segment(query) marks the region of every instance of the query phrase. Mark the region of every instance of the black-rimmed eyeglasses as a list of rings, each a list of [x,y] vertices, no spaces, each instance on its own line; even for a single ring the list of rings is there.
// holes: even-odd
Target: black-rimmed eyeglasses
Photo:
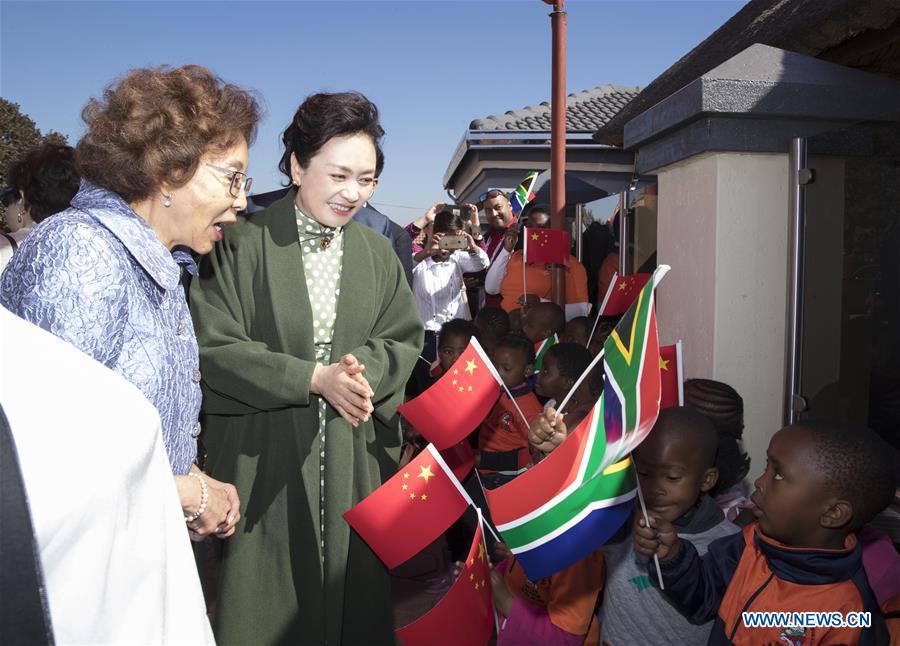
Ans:
[[[230,178],[229,192],[231,196],[237,198],[242,190],[249,194],[253,179],[248,177],[245,173],[231,169],[218,166],[207,162],[206,166],[225,174]]]

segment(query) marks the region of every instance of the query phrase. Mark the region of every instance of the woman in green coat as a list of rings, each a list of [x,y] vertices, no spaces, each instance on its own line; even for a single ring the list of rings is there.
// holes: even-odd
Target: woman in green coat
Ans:
[[[364,644],[393,643],[389,582],[385,568],[341,517],[395,472],[400,440],[396,409],[423,342],[422,326],[402,268],[387,239],[351,219],[374,191],[383,158],[379,145],[382,134],[376,107],[358,93],[311,95],[300,107],[283,136],[285,151],[280,167],[294,185],[286,197],[225,231],[223,241],[205,260],[191,290],[191,306],[200,345],[204,420],[203,440],[208,450],[208,470],[218,479],[234,483],[241,495],[243,522],[225,548],[214,625],[218,643]]]

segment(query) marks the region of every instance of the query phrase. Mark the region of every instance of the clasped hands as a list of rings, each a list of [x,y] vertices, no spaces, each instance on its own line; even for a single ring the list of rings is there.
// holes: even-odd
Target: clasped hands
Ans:
[[[323,397],[331,404],[344,419],[354,427],[358,427],[360,422],[368,421],[374,410],[372,399],[375,393],[363,375],[365,368],[353,355],[347,354],[338,362],[327,365],[316,364],[310,384],[310,391]]]

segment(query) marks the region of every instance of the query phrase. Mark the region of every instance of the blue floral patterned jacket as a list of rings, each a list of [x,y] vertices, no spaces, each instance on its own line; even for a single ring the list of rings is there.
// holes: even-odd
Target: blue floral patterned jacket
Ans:
[[[151,229],[118,195],[83,181],[70,208],[41,222],[18,249],[0,278],[0,303],[14,313],[65,340],[132,382],[157,407],[162,421],[163,439],[174,474],[186,474],[196,456],[201,398],[198,348],[180,277],[180,261],[196,272],[189,254],[168,251]]]

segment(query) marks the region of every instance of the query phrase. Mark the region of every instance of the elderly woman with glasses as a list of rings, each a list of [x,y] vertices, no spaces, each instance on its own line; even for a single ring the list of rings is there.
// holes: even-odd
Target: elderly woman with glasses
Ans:
[[[102,98],[89,101],[82,113],[87,129],[75,152],[83,179],[70,208],[39,224],[20,247],[0,279],[0,305],[63,339],[133,383],[158,410],[166,449],[191,538],[198,539],[206,535],[231,536],[240,515],[236,488],[203,475],[196,465],[201,396],[198,348],[181,281],[181,267],[196,270],[188,250],[206,255],[246,203],[248,151],[260,115],[253,96],[199,66],[134,70],[107,88]]]
[[[344,520],[343,514],[396,472],[400,438],[396,408],[422,345],[423,330],[405,274],[387,238],[353,219],[374,192],[381,166],[380,141],[383,134],[376,107],[359,93],[310,95],[298,109],[283,136],[285,151],[279,168],[293,185],[286,196],[227,232],[225,239],[201,265],[200,278],[191,285],[191,308],[197,327],[204,381],[205,442],[209,451],[209,467],[215,476],[235,483],[245,497],[245,525],[225,547],[214,627],[218,644],[394,644],[389,583],[385,567]]]

